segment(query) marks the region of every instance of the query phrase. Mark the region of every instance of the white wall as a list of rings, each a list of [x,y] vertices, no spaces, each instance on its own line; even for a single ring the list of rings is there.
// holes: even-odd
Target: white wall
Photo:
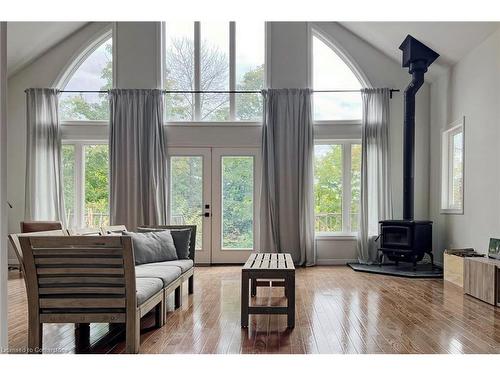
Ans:
[[[431,85],[431,197],[430,204],[431,218],[439,224],[434,237],[434,247],[440,255],[446,247],[472,247],[482,254],[486,252],[490,236],[500,238],[500,161],[499,150],[500,131],[500,29],[469,53],[450,69],[449,73],[442,76]],[[441,133],[449,124],[465,116],[465,163],[464,186],[464,215],[440,215]]]
[[[9,78],[8,83],[8,92],[7,119],[8,125],[7,134],[8,138],[7,153],[8,164],[7,171],[9,178],[7,184],[7,193],[8,201],[13,207],[9,208],[8,219],[8,233],[19,233],[19,224],[24,218],[26,146],[26,118],[25,89],[33,87],[53,87],[59,79],[61,75],[86,46],[90,42],[106,29],[112,26],[108,23],[93,23],[74,34],[50,50],[28,66]],[[9,256],[9,263],[18,263],[11,248]]]
[[[6,36],[7,32],[6,22],[0,22],[0,203],[1,201],[0,210],[0,350],[7,348],[8,341],[7,322],[7,272],[8,268],[7,259],[7,212],[6,208],[7,194],[7,118],[7,100],[6,96],[7,92],[7,55],[6,46],[7,40]]]
[[[266,57],[267,65],[267,85],[274,88],[291,87],[309,87],[309,26],[313,27],[341,48],[345,54],[352,57],[374,87],[387,87],[405,89],[411,77],[395,62],[338,24],[331,22],[325,22],[309,24],[305,22],[270,22],[268,28]],[[66,40],[9,79],[9,167],[8,198],[15,207],[9,211],[9,232],[17,232],[24,213],[25,125],[25,111],[24,88],[52,86],[69,61],[96,32],[102,31],[106,24],[97,23],[89,25]],[[160,78],[157,63],[160,52],[159,39],[159,24],[145,22],[137,23],[119,22],[114,27],[115,78],[116,88],[138,88],[159,87]],[[187,126],[170,126],[167,131],[169,146],[181,146],[260,147],[260,126],[203,126],[191,125]],[[429,88],[425,84],[417,96],[416,124],[417,130],[416,180],[415,209],[417,218],[428,218],[429,112]],[[402,93],[396,94],[391,101],[391,138],[395,217],[402,217],[402,147]],[[323,263],[343,263],[356,258],[354,238],[330,239],[323,238],[317,240],[319,260]],[[360,135],[360,127],[336,127],[326,126],[315,128],[315,136],[322,139],[349,138]],[[100,136],[107,137],[105,131]]]

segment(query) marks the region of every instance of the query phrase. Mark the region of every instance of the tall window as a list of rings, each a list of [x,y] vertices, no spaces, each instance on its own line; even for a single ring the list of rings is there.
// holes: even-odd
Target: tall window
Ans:
[[[63,172],[63,185],[66,213],[66,221],[69,228],[95,228],[109,224],[109,156],[107,141],[90,140],[98,137],[89,134],[89,140],[74,141],[67,139],[63,140],[62,154]],[[105,91],[113,87],[112,56],[112,38],[109,36],[104,38],[76,63],[65,83],[61,90],[88,91]],[[82,127],[85,135],[89,130],[86,126],[100,121],[106,124],[109,117],[109,108],[107,95],[103,93],[61,93],[60,100],[60,118],[66,129],[72,131]]]
[[[358,231],[359,214],[360,192],[361,146],[357,141],[337,141],[314,145],[314,189],[315,211],[315,233],[325,233],[350,234]]]
[[[110,37],[104,41],[88,54],[77,66],[75,71],[67,81],[63,90],[104,91],[112,88],[112,38]],[[107,120],[109,117],[109,108],[107,94],[91,93],[62,93],[60,99],[60,118],[62,122],[81,121],[91,121]]]
[[[358,79],[347,64],[339,57],[335,51],[316,35],[312,36],[312,51],[313,67],[312,71],[313,85],[314,90],[360,90],[362,86]],[[313,102],[314,106],[314,121],[361,120],[361,94],[358,92],[318,92],[314,94]]]
[[[442,197],[441,201],[443,213],[454,213],[459,214],[463,213],[463,202],[464,198],[463,193],[464,179],[464,122],[462,121],[453,125],[442,133]]]
[[[255,23],[181,22],[167,22],[165,26],[165,43],[164,88],[168,90],[224,91],[243,90],[261,90],[264,86],[264,23]],[[262,117],[262,99],[260,93],[242,94],[210,93],[174,93],[165,96],[167,121],[260,121]]]

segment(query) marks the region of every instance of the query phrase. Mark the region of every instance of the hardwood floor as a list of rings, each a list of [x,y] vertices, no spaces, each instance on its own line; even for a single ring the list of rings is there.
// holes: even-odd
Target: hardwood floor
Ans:
[[[141,353],[500,353],[500,309],[465,295],[459,287],[436,279],[418,280],[355,272],[346,267],[327,267],[301,268],[296,270],[296,324],[293,330],[287,329],[286,316],[251,316],[248,329],[240,329],[240,288],[241,268],[233,266],[215,267],[197,267],[195,273],[195,294],[189,297],[184,290],[182,308],[169,312],[165,326],[160,329],[153,328],[153,316],[149,315],[142,319]],[[124,348],[124,334],[120,327],[115,326],[110,330],[106,324],[92,324],[89,337],[75,329],[73,325],[45,324],[44,329],[44,352],[121,353]],[[24,283],[16,271],[9,274],[9,344],[12,352],[22,352],[27,340],[27,315]],[[283,288],[259,288],[257,297],[252,300],[253,305],[270,301],[274,305],[284,304]]]

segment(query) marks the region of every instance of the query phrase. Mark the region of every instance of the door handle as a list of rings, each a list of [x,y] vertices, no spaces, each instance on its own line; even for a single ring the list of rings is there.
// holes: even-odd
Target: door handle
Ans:
[[[206,217],[210,217],[210,213],[208,212],[206,212],[204,213],[199,216]]]

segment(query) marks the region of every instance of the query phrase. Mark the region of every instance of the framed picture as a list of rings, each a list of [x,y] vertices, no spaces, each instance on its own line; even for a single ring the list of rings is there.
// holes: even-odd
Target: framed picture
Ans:
[[[491,237],[489,243],[488,256],[491,258],[500,259],[500,239],[492,238]]]

